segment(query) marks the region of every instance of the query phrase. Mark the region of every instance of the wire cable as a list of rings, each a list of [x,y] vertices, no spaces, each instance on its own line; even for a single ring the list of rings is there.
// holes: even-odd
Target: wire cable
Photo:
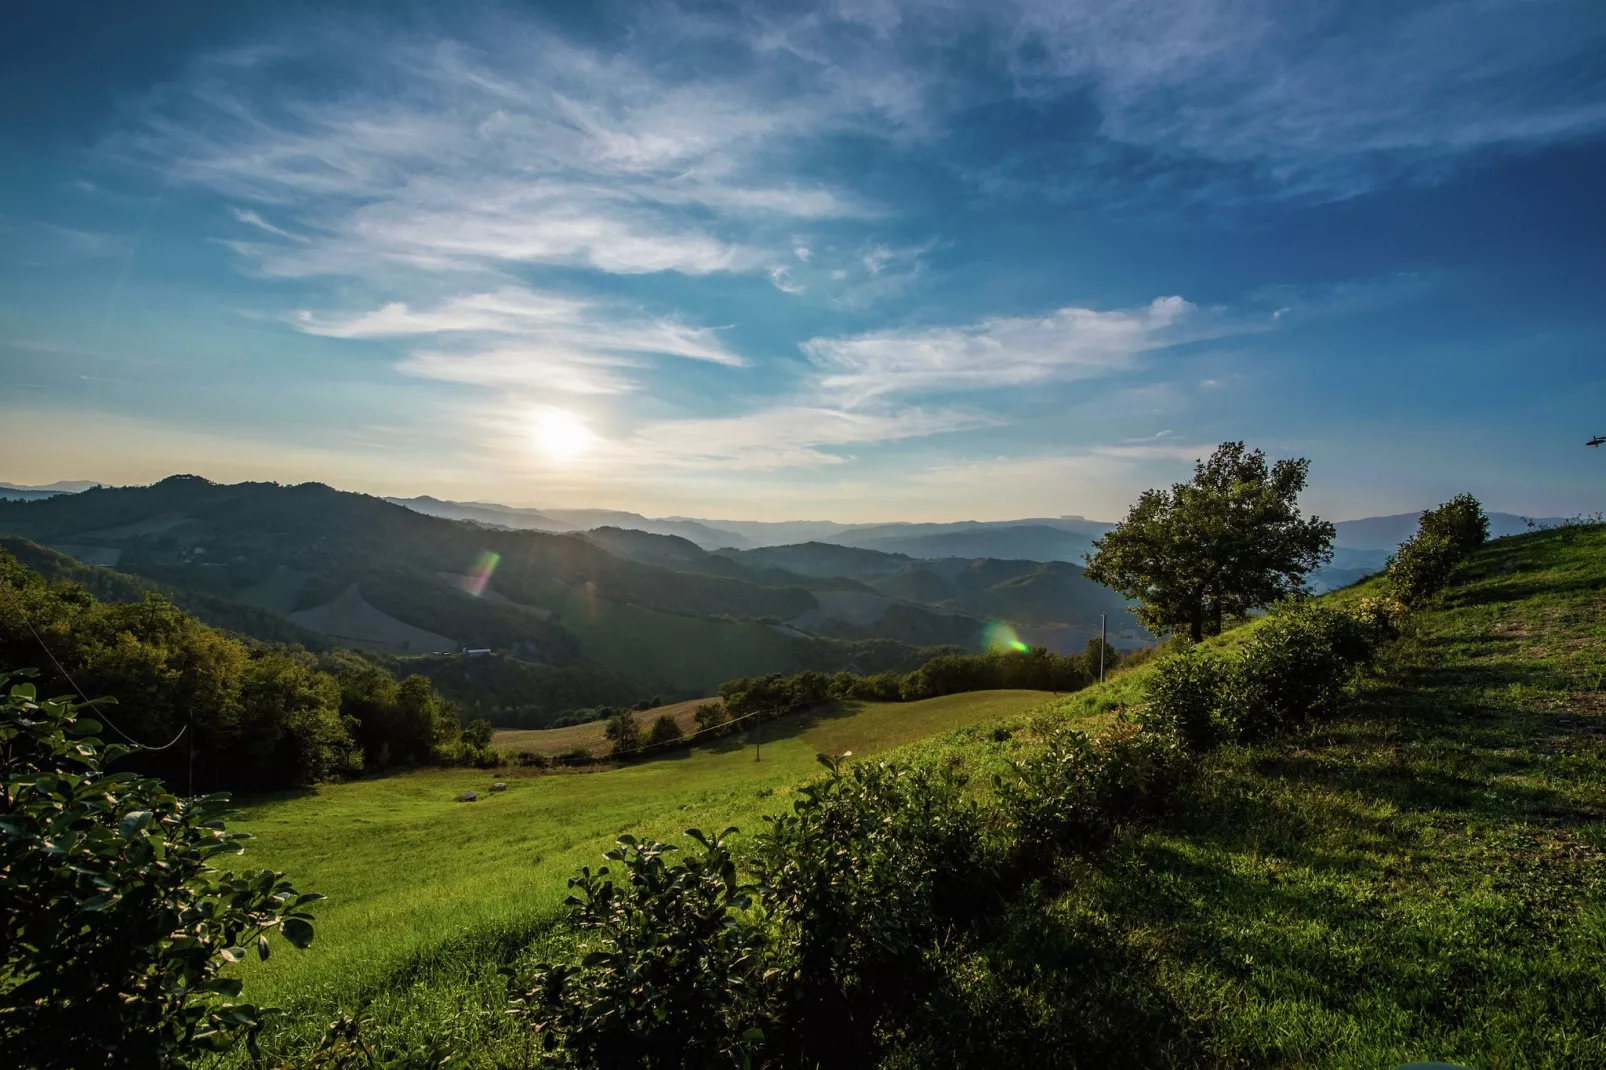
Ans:
[[[25,608],[17,599],[7,584],[0,583],[0,589],[17,612],[30,633],[61,675],[65,678],[86,706],[94,710],[96,717],[107,725],[132,746],[141,750],[156,752],[171,748],[184,736],[189,726],[185,725],[171,741],[161,746],[156,746],[140,743],[121,729],[97,707],[97,700],[91,700],[56,656],[32,623]]]

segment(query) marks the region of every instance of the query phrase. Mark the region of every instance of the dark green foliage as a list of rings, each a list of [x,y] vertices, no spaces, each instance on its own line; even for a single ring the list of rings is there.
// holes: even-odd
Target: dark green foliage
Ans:
[[[182,1066],[255,1033],[263,1014],[257,1007],[235,1002],[242,982],[219,974],[224,965],[252,952],[267,959],[275,929],[298,948],[312,942],[311,917],[302,908],[321,896],[297,893],[281,873],[265,870],[234,875],[213,868],[216,856],[241,854],[247,834],[226,832],[227,795],[179,799],[154,779],[104,770],[127,750],[95,738],[102,727],[68,700],[36,701],[33,684],[12,684],[14,675],[0,672],[0,765],[5,779],[0,814],[0,1042],[7,1065],[47,1068]]]
[[[1089,556],[1085,575],[1139,602],[1132,612],[1156,636],[1187,628],[1193,641],[1221,632],[1224,620],[1240,617],[1302,589],[1307,575],[1330,559],[1335,526],[1316,517],[1302,518],[1295,501],[1307,482],[1308,460],[1283,459],[1268,467],[1262,451],[1248,451],[1242,442],[1226,442],[1207,460],[1197,462],[1193,481],[1145,492],[1118,528],[1094,542],[1095,552]]]
[[[1398,548],[1387,562],[1387,576],[1396,596],[1409,605],[1415,605],[1435,594],[1446,585],[1455,566],[1487,539],[1488,520],[1476,498],[1469,494],[1463,494],[1421,515],[1417,533]]]
[[[666,715],[661,715],[655,719],[648,731],[646,745],[668,744],[680,739],[685,735],[673,717]]]
[[[722,684],[719,689],[720,698],[728,714],[733,717],[756,713],[774,713],[827,701],[831,698],[830,689],[831,678],[822,673],[809,671],[792,676],[770,674],[762,677],[744,678]]]
[[[940,985],[941,947],[955,936],[955,927],[989,909],[989,896],[980,814],[963,799],[963,782],[951,775],[870,762],[846,766],[822,757],[830,775],[801,789],[790,813],[774,818],[760,841],[759,871],[765,909],[775,930],[772,957],[780,988],[772,1045],[781,1052],[781,1065],[844,1065],[869,1062],[883,1028],[916,1015],[929,994]]]
[[[1218,737],[1222,706],[1232,670],[1232,664],[1216,655],[1189,648],[1161,659],[1144,682],[1146,705],[1139,711],[1138,720],[1148,731],[1173,735],[1194,751],[1209,749]]]
[[[92,696],[115,696],[125,711],[118,724],[136,740],[157,746],[184,734],[178,747],[127,754],[123,765],[199,790],[221,788],[260,790],[307,784],[369,768],[451,761],[463,757],[456,711],[419,675],[399,684],[380,662],[352,651],[336,650],[320,657],[298,649],[273,648],[245,642],[200,623],[156,593],[136,603],[101,603],[74,582],[49,583],[0,552],[0,664],[44,663],[39,681],[51,690],[68,691],[74,681]]]
[[[493,727],[490,721],[485,719],[475,719],[462,729],[462,740],[465,745],[475,749],[483,749],[490,745],[493,735]]]
[[[625,755],[639,750],[643,744],[643,733],[633,711],[620,710],[610,717],[604,731],[605,737],[612,745],[612,754],[617,755]]]
[[[730,717],[722,703],[718,702],[698,704],[694,712],[694,720],[698,732],[707,732],[718,728],[729,721]]]
[[[1366,626],[1354,615],[1309,602],[1298,602],[1280,607],[1245,642],[1230,676],[1223,708],[1225,718],[1240,739],[1258,739],[1274,731],[1334,717],[1348,699],[1358,670],[1371,656],[1371,644]]]
[[[626,836],[606,856],[610,864],[593,873],[588,866],[570,881],[571,922],[581,931],[583,954],[578,966],[562,964],[537,966],[530,985],[512,1003],[514,1013],[528,1024],[554,1065],[621,1067],[748,1066],[750,1051],[764,1039],[756,1025],[763,1003],[762,934],[741,918],[750,906],[753,889],[740,883],[725,840],[735,828],[711,839],[695,829],[686,832],[694,844],[678,862],[667,860],[674,847]]]
[[[1054,730],[1042,752],[1012,764],[1013,777],[999,777],[996,784],[1000,808],[1008,828],[1015,860],[1029,872],[1039,869],[1058,852],[1094,850],[1107,842],[1119,824],[1157,815],[1171,805],[1186,768],[1181,741],[1169,733],[1144,732],[1131,725],[1121,725],[1097,737],[1072,729]]]
[[[580,662],[561,665],[533,665],[497,651],[487,655],[470,658],[459,655],[432,655],[416,657],[370,656],[398,676],[415,673],[429,677],[436,690],[453,702],[466,718],[483,717],[499,728],[538,729],[601,719],[595,708],[630,705],[641,699],[641,685],[598,666]]]
[[[100,603],[75,583],[48,584],[4,553],[0,556],[0,664],[44,664],[39,682],[52,691],[69,692],[73,685],[40,646],[40,640],[88,694],[114,696],[126,711],[118,722],[135,740],[162,745],[185,731],[183,744],[164,751],[135,753],[126,760],[137,769],[188,786],[192,773],[197,787],[274,788],[307,783],[362,767],[362,757],[341,714],[338,690],[330,679],[306,666],[307,655],[251,646],[203,625],[155,593],[134,604]]]
[[[1488,539],[1489,521],[1478,499],[1469,493],[1463,493],[1431,510],[1424,512],[1419,521],[1419,531],[1435,535],[1442,535],[1449,540],[1453,552],[1462,558],[1483,545]]]
[[[1015,689],[1074,691],[1096,679],[1096,659],[1093,676],[1088,673],[1086,656],[1062,656],[1040,647],[1029,650],[941,656],[933,659],[900,682],[900,698],[909,701],[978,690]],[[1112,657],[1107,667],[1114,668]]]

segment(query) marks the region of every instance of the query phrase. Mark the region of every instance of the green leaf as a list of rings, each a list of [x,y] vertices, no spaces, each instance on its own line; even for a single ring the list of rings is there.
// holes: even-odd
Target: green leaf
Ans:
[[[265,934],[258,936],[257,949],[260,960],[265,961],[270,957],[270,944]]]
[[[280,928],[286,939],[294,946],[299,949],[304,949],[310,945],[313,940],[314,934],[313,926],[305,919],[294,917],[289,917],[282,922]]]

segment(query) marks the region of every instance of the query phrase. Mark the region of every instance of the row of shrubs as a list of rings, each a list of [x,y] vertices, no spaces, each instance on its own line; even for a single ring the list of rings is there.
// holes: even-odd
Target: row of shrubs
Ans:
[[[1377,644],[1397,633],[1399,603],[1375,599],[1351,614],[1304,601],[1280,607],[1259,624],[1234,656],[1188,649],[1159,660],[1136,718],[1093,736],[1061,725],[996,780],[989,805],[981,805],[955,769],[825,761],[828,775],[802,789],[790,812],[771,820],[738,865],[728,837],[689,831],[687,849],[624,837],[600,870],[583,869],[571,882],[573,918],[582,946],[578,963],[542,965],[515,988],[512,1008],[558,1065],[867,1065],[895,1056],[903,1065],[956,1064],[1009,1055],[998,1020],[1024,1013],[973,989],[962,966],[998,935],[999,918],[1055,872],[1057,859],[1098,854],[1127,827],[1159,820],[1181,804],[1197,764],[1191,756],[1225,741],[1258,739],[1328,719],[1340,710]],[[783,696],[746,685],[730,694]]]

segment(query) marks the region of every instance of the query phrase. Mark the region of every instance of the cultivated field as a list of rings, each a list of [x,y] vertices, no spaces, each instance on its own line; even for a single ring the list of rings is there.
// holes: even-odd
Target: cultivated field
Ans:
[[[523,752],[551,755],[563,754],[582,747],[596,757],[605,754],[609,746],[604,734],[606,721],[600,720],[582,724],[550,729],[528,730],[498,730],[493,735],[493,745],[506,756]],[[687,735],[696,730],[694,716],[697,705],[717,699],[703,698],[667,705],[638,713],[638,720],[647,725],[661,716],[671,716]]]

